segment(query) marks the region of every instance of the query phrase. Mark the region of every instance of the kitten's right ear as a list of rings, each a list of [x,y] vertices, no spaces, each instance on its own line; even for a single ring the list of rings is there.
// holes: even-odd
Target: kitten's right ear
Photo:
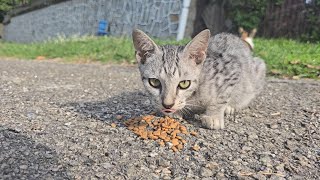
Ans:
[[[143,64],[145,63],[148,56],[149,55],[155,53],[158,49],[157,45],[154,42],[151,38],[142,31],[137,29],[134,29],[132,33],[133,42],[136,52],[136,58],[137,62]]]
[[[200,64],[205,60],[210,36],[210,30],[207,29],[202,31],[191,40],[186,46],[184,50],[184,52],[185,56],[189,59],[192,59],[196,64]]]

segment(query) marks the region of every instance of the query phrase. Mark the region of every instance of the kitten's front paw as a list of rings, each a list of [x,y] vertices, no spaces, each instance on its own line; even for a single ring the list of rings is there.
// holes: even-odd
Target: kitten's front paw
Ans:
[[[227,106],[224,113],[226,115],[233,115],[235,113],[235,109],[230,106]]]
[[[214,119],[213,117],[205,115],[201,115],[201,121],[203,126],[209,129],[224,129],[224,123],[221,123],[219,119]]]
[[[177,112],[178,113],[174,113],[173,117],[177,119],[182,120],[183,119],[183,115],[181,113]]]

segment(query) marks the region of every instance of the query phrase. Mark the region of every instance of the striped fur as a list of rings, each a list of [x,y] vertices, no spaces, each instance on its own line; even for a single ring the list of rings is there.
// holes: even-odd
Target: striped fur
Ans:
[[[164,113],[168,115],[188,114],[190,110],[201,108],[204,112],[201,116],[202,125],[211,129],[220,129],[224,128],[224,113],[241,109],[247,106],[251,101],[262,89],[264,83],[266,67],[263,61],[258,58],[252,56],[251,52],[238,37],[230,34],[222,33],[210,38],[210,34],[208,30],[203,31],[185,46],[176,46],[172,45],[158,46],[145,34],[139,30],[133,31],[133,40],[135,48],[137,52],[137,59],[143,83],[156,109],[162,110],[166,104],[173,104],[172,109],[177,111],[174,113]],[[160,80],[161,84],[161,88],[154,88],[149,83],[149,78],[155,78]],[[189,88],[185,89],[178,88],[179,82],[190,79],[191,84]]]

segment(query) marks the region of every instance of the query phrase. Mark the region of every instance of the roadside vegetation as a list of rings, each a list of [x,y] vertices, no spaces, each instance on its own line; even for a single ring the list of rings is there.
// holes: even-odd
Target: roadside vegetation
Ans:
[[[6,57],[24,59],[34,59],[38,60],[51,59],[62,59],[66,61],[90,61],[106,63],[112,62],[115,63],[134,63],[134,50],[131,39],[127,38],[105,37],[76,37],[67,39],[62,37],[47,42],[27,44],[12,43],[0,41],[0,57]],[[296,78],[320,78],[320,45],[315,43],[302,43],[297,41],[284,39],[263,39],[257,38],[255,41],[255,54],[265,60],[268,67],[268,74],[281,77]],[[166,44],[186,44],[190,39],[186,39],[179,42],[172,40],[156,40],[156,43],[161,45]]]

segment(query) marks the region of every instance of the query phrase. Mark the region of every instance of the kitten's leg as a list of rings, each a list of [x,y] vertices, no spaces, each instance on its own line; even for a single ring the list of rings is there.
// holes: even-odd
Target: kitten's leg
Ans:
[[[205,114],[201,115],[201,121],[203,126],[210,129],[223,129],[224,127],[224,114],[226,107],[226,105],[224,104],[222,105],[208,106]]]
[[[174,118],[182,120],[183,118],[183,114],[180,112],[178,112],[174,114]]]
[[[180,112],[176,112],[173,114],[168,116],[172,118],[181,119],[179,120],[183,119],[183,114]]]
[[[228,105],[225,110],[225,115],[233,115],[235,113],[235,109],[232,107]]]

